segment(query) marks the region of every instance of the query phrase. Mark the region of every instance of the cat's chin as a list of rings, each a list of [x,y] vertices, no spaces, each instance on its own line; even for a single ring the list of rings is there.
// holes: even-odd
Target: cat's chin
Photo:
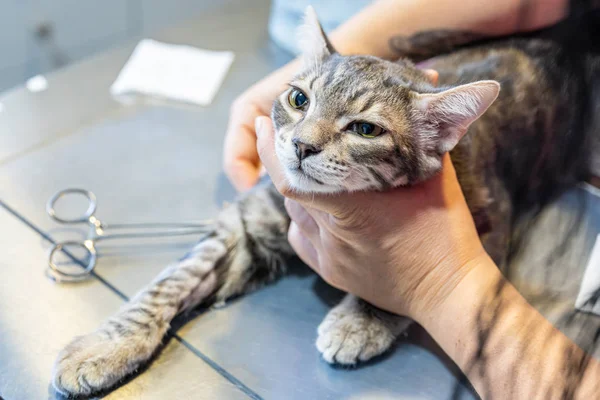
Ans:
[[[326,183],[312,177],[298,170],[294,171],[286,170],[286,176],[290,187],[294,190],[301,193],[337,193],[345,191],[342,187],[329,185]]]

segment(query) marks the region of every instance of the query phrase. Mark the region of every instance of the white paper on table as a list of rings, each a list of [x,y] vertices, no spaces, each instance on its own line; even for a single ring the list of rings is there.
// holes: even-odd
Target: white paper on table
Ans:
[[[219,52],[200,49],[189,46],[167,44],[145,38],[137,46],[110,89],[111,94],[118,96],[136,93],[181,101],[201,105],[209,105],[216,94],[234,58],[234,53],[227,51]]]
[[[591,253],[588,263],[582,282],[580,290],[575,303],[575,307],[580,310],[600,315],[600,299],[594,298],[594,295],[600,292],[600,235],[598,235]]]

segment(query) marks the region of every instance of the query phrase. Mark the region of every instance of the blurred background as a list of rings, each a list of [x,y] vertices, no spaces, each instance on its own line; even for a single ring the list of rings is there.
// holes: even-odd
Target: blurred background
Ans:
[[[239,3],[245,0],[116,0],[1,0],[0,8],[0,93],[22,83],[33,76],[47,72],[102,51],[130,39],[154,33],[167,26],[173,25],[207,11],[233,3]]]
[[[236,4],[247,4],[253,2],[263,8],[266,2],[254,0],[123,0],[0,0],[0,93],[20,84],[32,77],[77,61],[117,45],[127,40],[136,39],[160,32],[162,28],[174,25],[215,9]],[[321,4],[307,0],[272,0],[269,31],[274,42],[289,52],[295,52],[294,32],[306,7],[312,3],[318,11],[324,30],[330,31],[371,1],[369,0],[330,0]]]

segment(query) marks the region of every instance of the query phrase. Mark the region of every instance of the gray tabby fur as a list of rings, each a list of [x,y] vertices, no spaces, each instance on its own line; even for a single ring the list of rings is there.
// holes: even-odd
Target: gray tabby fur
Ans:
[[[287,92],[274,102],[272,116],[277,130],[276,141],[277,154],[293,187],[303,191],[333,192],[357,190],[381,190],[422,181],[439,171],[441,155],[450,149],[463,190],[486,248],[500,266],[505,264],[514,220],[522,211],[515,206],[531,200],[525,193],[551,187],[562,187],[574,184],[586,173],[585,140],[569,136],[569,123],[576,117],[568,103],[580,88],[569,80],[560,80],[564,71],[553,61],[561,51],[552,44],[534,40],[509,42],[465,50],[433,59],[428,67],[440,71],[440,87],[433,86],[425,73],[403,58],[395,63],[368,56],[342,56],[334,52],[313,15],[309,14],[305,48],[305,67],[293,81],[309,95],[311,107],[303,114],[287,105]],[[159,348],[174,316],[197,305],[223,301],[262,286],[285,273],[287,260],[294,254],[286,239],[289,222],[281,196],[267,179],[220,212],[213,233],[198,243],[191,252],[168,268],[95,332],[74,339],[59,355],[54,367],[53,386],[64,394],[86,395],[110,388],[148,362]],[[353,365],[385,352],[408,324],[408,320],[380,310],[350,295],[328,314],[318,329],[317,347],[327,362]],[[384,126],[389,132],[371,140],[343,130],[356,117]],[[294,153],[294,137],[319,148],[321,152],[300,162]],[[582,152],[577,162],[567,163],[562,149],[553,144],[573,144],[570,149]],[[447,139],[453,135],[456,140],[466,132],[456,147]],[[502,89],[496,102],[497,86],[491,79],[501,82]],[[457,89],[458,84],[485,82]],[[462,97],[451,97],[458,90]],[[437,108],[438,101],[448,103]]]

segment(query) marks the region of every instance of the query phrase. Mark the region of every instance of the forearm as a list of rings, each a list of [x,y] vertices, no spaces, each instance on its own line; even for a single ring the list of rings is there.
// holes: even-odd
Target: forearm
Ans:
[[[492,35],[501,35],[508,34],[521,30],[532,30],[553,24],[565,16],[567,8],[567,0],[498,0],[488,1],[482,6],[481,0],[379,0],[366,7],[331,33],[329,37],[334,47],[342,54],[367,54],[390,59],[394,59],[399,56],[389,44],[393,37],[399,35],[410,35],[421,31],[433,29],[452,29],[470,31]],[[264,79],[279,85],[286,83],[300,68],[300,60],[295,60]]]
[[[532,30],[555,23],[566,14],[567,0],[495,0],[491,1],[471,0],[379,0],[364,9],[342,25],[330,35],[332,43],[342,54],[368,54],[391,59],[399,57],[388,44],[394,35],[410,35],[420,31],[438,29],[468,30],[491,35],[501,35],[508,34],[521,30]]]
[[[585,399],[596,398],[600,390],[600,369],[598,361],[589,356],[553,326],[541,315],[504,279],[491,260],[487,258],[482,264],[474,268],[438,306],[419,321],[463,371],[483,398],[539,399],[563,399],[570,398]]]

